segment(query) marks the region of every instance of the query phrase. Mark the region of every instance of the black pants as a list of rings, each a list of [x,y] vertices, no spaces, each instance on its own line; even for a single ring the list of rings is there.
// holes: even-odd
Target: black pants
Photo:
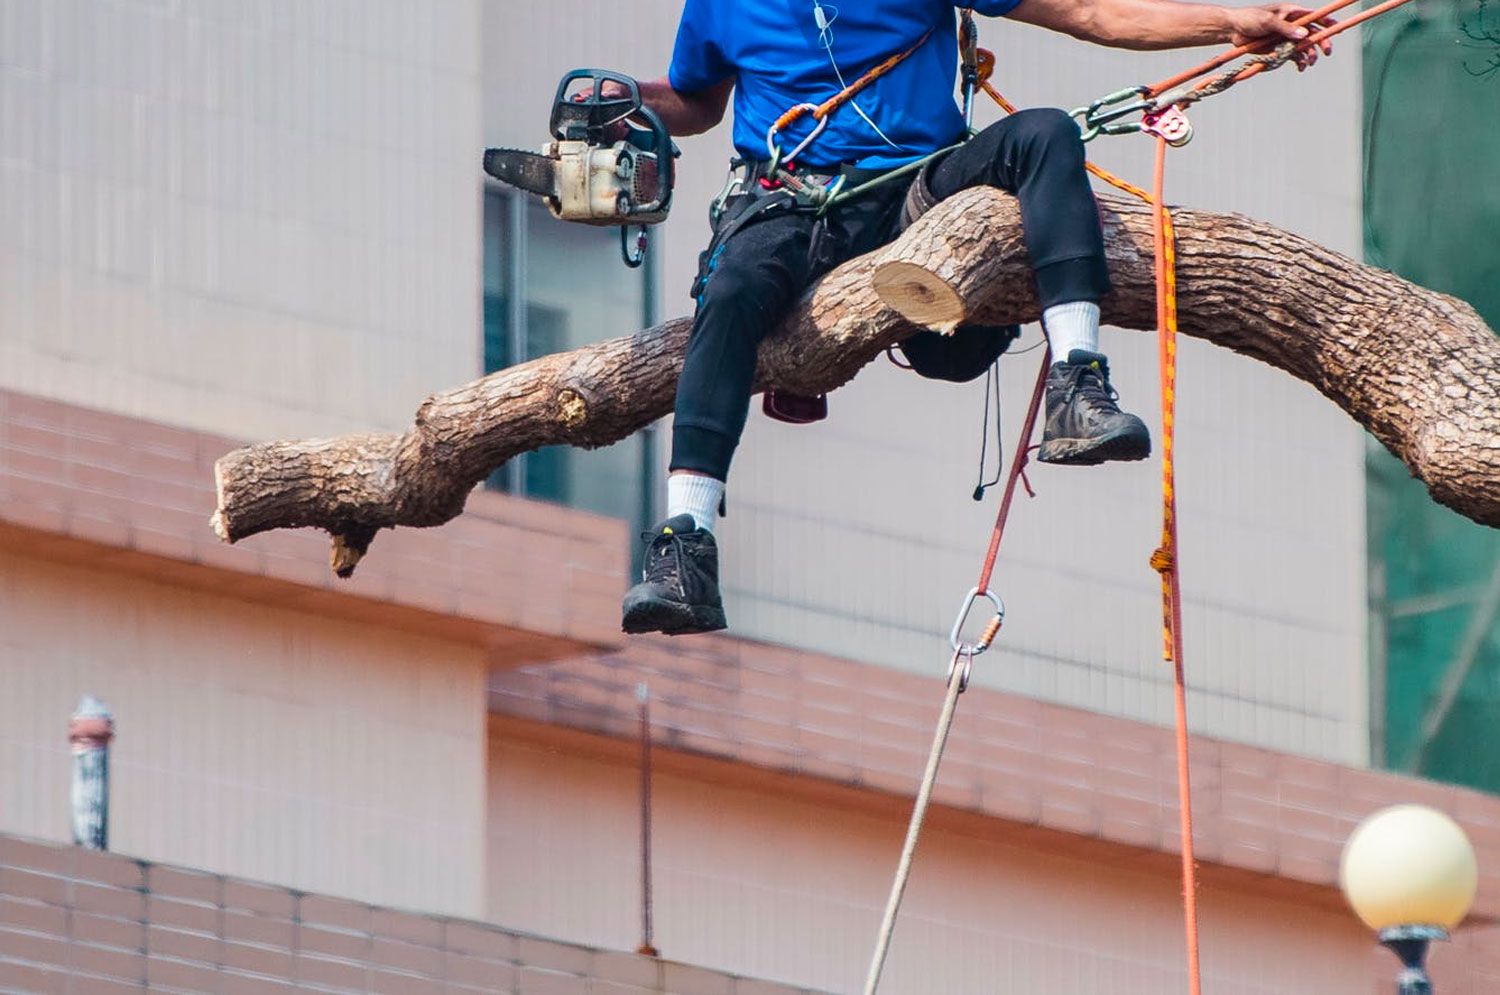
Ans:
[[[808,214],[782,214],[749,223],[724,244],[703,287],[676,394],[671,470],[691,470],[724,480],[745,425],[759,345],[808,286],[831,267],[890,242],[897,234],[907,184],[893,183],[829,211],[812,249],[817,224]],[[1109,289],[1098,210],[1084,168],[1084,153],[1077,126],[1062,110],[1040,109],[1019,112],[985,129],[930,169],[930,189],[940,200],[972,186],[992,185],[1017,195],[1042,307],[1079,300],[1098,301]]]

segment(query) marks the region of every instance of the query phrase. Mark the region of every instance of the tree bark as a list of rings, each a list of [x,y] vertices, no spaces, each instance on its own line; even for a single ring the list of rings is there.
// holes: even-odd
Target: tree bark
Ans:
[[[1500,526],[1500,341],[1468,304],[1363,265],[1288,232],[1238,216],[1176,210],[1181,331],[1261,360],[1313,385],[1375,436],[1425,482],[1435,499],[1483,525]],[[230,452],[215,464],[219,500],[212,527],[228,543],[277,527],[325,528],[334,538],[333,568],[349,576],[380,527],[441,525],[459,514],[471,489],[510,457],[554,443],[593,448],[614,442],[669,412],[690,322],[679,318],[631,335],[521,364],[426,399],[409,432],[261,444]],[[756,385],[815,395],[841,387],[882,350],[922,326],[950,329],[960,322],[1029,322],[1039,317],[1015,199],[997,190],[980,187],[943,202],[887,247],[839,267],[809,292],[761,349]],[[1127,328],[1155,328],[1151,214],[1142,204],[1109,197],[1099,199],[1114,290],[1100,303],[1106,323]]]

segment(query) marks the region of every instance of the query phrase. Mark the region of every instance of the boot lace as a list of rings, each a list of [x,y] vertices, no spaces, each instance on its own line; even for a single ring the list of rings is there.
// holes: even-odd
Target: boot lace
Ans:
[[[1097,406],[1117,409],[1118,393],[1112,386],[1105,371],[1092,364],[1080,364],[1070,371],[1071,381],[1066,399],[1070,402],[1076,397]]]
[[[676,589],[681,588],[681,568],[684,552],[681,537],[675,534],[657,534],[647,533],[642,537],[650,540],[650,544],[643,568],[643,581],[664,584]]]

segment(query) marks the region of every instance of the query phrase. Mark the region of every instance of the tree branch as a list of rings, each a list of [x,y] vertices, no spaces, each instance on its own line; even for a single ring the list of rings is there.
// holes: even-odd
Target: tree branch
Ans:
[[[1426,483],[1435,499],[1483,525],[1500,526],[1500,341],[1469,305],[1356,262],[1285,231],[1238,216],[1178,210],[1176,220],[1181,331],[1271,364],[1314,386],[1373,434]],[[317,526],[334,536],[334,569],[348,577],[380,527],[440,525],[459,514],[471,489],[510,457],[554,443],[593,448],[614,442],[669,412],[690,322],[679,318],[635,334],[531,361],[428,398],[408,433],[269,443],[232,451],[215,464],[219,503],[212,527],[229,543],[273,528]],[[882,350],[922,325],[950,328],[958,322],[1029,322],[1039,317],[1015,199],[997,190],[979,187],[943,202],[889,246],[837,268],[806,296],[761,349],[757,383],[805,394],[825,393],[845,383]],[[1100,198],[1113,290],[1101,304],[1105,322],[1130,329],[1155,327],[1150,211],[1132,201]]]

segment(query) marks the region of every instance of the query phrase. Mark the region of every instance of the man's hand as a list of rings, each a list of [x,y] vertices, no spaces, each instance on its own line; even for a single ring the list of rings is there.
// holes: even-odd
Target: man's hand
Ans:
[[[1284,40],[1302,41],[1309,31],[1291,22],[1313,11],[1294,3],[1272,3],[1251,7],[1236,7],[1171,0],[1022,0],[1009,17],[1101,44],[1127,49],[1152,50],[1230,43],[1239,44],[1266,42],[1265,51]],[[1317,61],[1318,49],[1329,55],[1332,47],[1325,42],[1296,55],[1296,64],[1303,70]],[[1321,26],[1334,24],[1330,17],[1316,23]]]
[[[1297,26],[1294,22],[1313,12],[1309,9],[1292,3],[1271,3],[1259,6],[1227,9],[1231,32],[1230,43],[1237,46],[1263,41],[1278,43],[1285,40],[1300,41],[1309,35],[1308,28]],[[1331,42],[1323,41],[1317,46],[1300,52],[1293,58],[1300,72],[1317,62],[1319,50],[1326,55],[1332,52]],[[1329,26],[1335,23],[1334,18],[1325,18],[1315,23],[1319,26]]]
[[[686,94],[674,90],[664,76],[660,79],[639,81],[638,86],[643,104],[658,115],[672,136],[700,134],[712,128],[723,118],[735,79],[730,78],[701,92]],[[628,96],[630,90],[622,84],[607,79],[601,85],[601,98],[612,99]],[[623,119],[609,128],[607,137],[612,143],[625,137],[630,128]],[[588,95],[588,91],[574,95],[573,99],[581,101]]]
[[[612,100],[629,98],[630,89],[618,81],[605,79],[599,83],[599,96],[601,100]],[[629,127],[623,118],[606,127],[604,134],[604,141],[614,143],[626,138],[629,132]],[[571,100],[576,103],[583,103],[593,97],[593,89],[590,87],[581,89],[572,95]]]

